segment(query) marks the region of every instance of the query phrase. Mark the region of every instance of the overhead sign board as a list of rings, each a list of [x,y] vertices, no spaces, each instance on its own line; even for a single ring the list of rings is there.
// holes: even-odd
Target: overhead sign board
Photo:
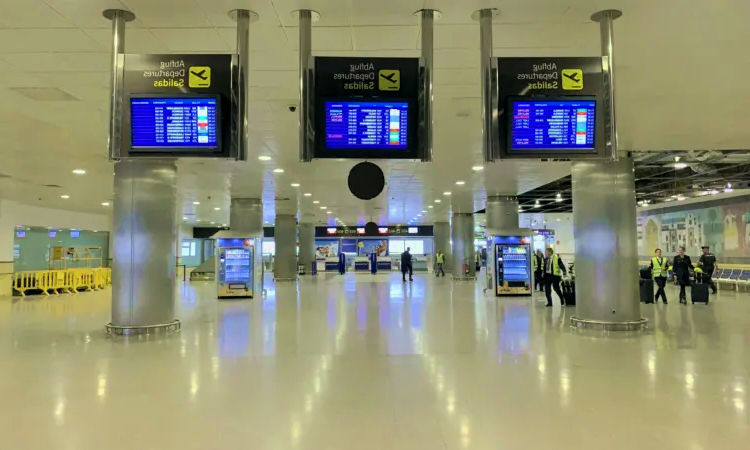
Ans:
[[[180,157],[184,156],[226,158],[234,157],[236,146],[236,115],[238,98],[233,94],[237,79],[233,74],[234,55],[225,54],[147,55],[126,54],[123,60],[123,84],[121,157]]]
[[[420,78],[420,58],[358,58],[316,57],[314,64],[314,84],[312,100],[314,139],[314,158],[420,159],[420,121],[424,113],[420,101],[423,84]]]
[[[495,128],[501,158],[559,158],[572,159],[605,157],[609,131],[607,114],[608,110],[602,57],[563,57],[559,58],[497,58],[497,101],[498,119]]]
[[[427,226],[407,227],[395,226],[390,226],[386,227],[378,227],[374,233],[368,233],[364,227],[315,227],[315,237],[346,237],[359,236],[372,237],[395,236],[433,236],[433,226]]]

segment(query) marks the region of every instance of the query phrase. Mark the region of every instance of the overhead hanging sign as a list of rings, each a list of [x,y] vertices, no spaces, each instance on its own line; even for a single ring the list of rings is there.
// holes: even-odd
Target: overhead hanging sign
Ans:
[[[123,92],[121,157],[179,157],[183,156],[225,158],[233,157],[237,142],[233,137],[237,126],[236,119],[239,99],[234,94],[237,77],[233,77],[235,56],[229,54],[142,55],[126,54],[123,61]]]
[[[313,112],[315,158],[345,158],[420,159],[420,121],[424,113],[421,101],[424,89],[420,74],[420,58],[358,58],[316,57],[314,65]]]
[[[555,158],[572,159],[605,157],[608,134],[608,108],[602,57],[563,57],[559,58],[497,58],[497,135],[501,158]]]

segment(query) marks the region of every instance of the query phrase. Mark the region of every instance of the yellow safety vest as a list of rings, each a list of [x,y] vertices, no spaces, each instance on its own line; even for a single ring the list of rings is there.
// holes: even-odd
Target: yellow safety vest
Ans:
[[[551,257],[552,258],[552,267],[551,274],[557,276],[561,276],[561,270],[559,264],[560,260],[558,256],[553,254]],[[545,267],[545,273],[547,273],[546,270],[546,264]]]
[[[668,263],[667,259],[662,257],[662,264],[659,264],[658,257],[652,257],[652,275],[654,278],[664,276],[666,276],[667,269]]]
[[[441,264],[445,263],[444,262],[444,254],[440,253],[439,252],[436,256],[436,263]]]

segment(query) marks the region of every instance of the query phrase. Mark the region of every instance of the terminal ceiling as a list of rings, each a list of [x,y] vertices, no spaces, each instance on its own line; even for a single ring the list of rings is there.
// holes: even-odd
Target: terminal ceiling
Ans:
[[[126,50],[130,53],[228,52],[234,50],[235,29],[226,12],[239,7],[258,11],[261,20],[251,25],[251,142],[249,162],[184,161],[178,165],[182,214],[190,222],[226,224],[230,197],[263,197],[267,222],[277,213],[299,213],[301,220],[332,223],[334,216],[350,226],[370,219],[394,225],[416,219],[423,224],[448,219],[450,212],[471,212],[483,208],[486,195],[523,193],[569,175],[569,163],[531,162],[486,164],[481,172],[471,168],[482,165],[479,90],[479,27],[469,18],[474,9],[496,7],[501,15],[493,30],[495,56],[595,56],[599,54],[598,27],[588,17],[603,8],[621,8],[625,15],[615,23],[619,136],[623,149],[651,151],[676,150],[745,149],[749,140],[748,84],[743,77],[750,67],[744,47],[750,40],[750,29],[743,22],[750,12],[749,1],[641,0],[430,0],[0,0],[0,196],[28,203],[87,212],[101,212],[111,199],[112,166],[106,159],[110,22],[100,16],[105,8],[124,8],[133,11],[138,19],[127,27]],[[433,164],[385,162],[388,190],[373,202],[359,202],[346,191],[346,176],[352,161],[298,163],[297,116],[287,108],[297,102],[297,29],[291,11],[311,7],[323,15],[313,28],[313,54],[336,56],[419,56],[419,24],[412,12],[425,7],[437,8],[444,13],[435,30],[435,148]],[[86,169],[86,175],[73,175],[72,169]],[[269,161],[259,161],[258,156],[271,156]]]

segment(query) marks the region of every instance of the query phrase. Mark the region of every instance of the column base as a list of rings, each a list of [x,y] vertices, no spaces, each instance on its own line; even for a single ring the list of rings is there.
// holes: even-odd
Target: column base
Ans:
[[[642,318],[636,321],[620,322],[608,322],[585,319],[578,316],[571,316],[571,326],[577,329],[586,329],[604,331],[639,331],[647,328],[648,319]]]
[[[107,333],[121,336],[126,335],[153,334],[177,331],[181,330],[181,323],[179,320],[175,320],[167,324],[148,325],[138,326],[117,326],[112,324],[111,322],[106,325],[106,329]]]

